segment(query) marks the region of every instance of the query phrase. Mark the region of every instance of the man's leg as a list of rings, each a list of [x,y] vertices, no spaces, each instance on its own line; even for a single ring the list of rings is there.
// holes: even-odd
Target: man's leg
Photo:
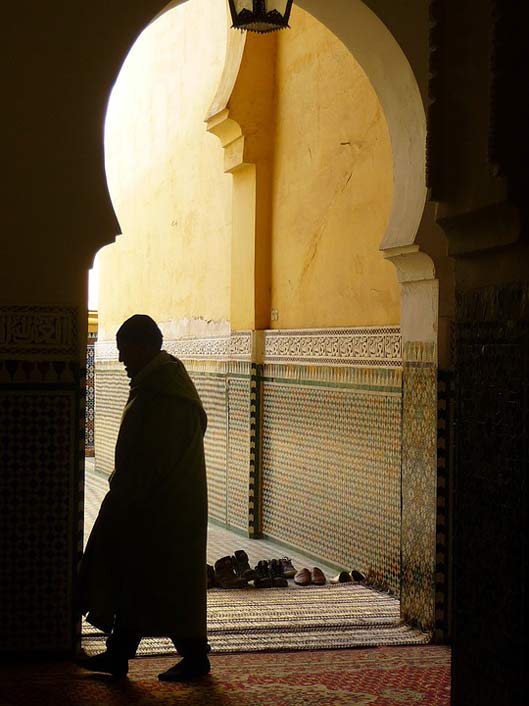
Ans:
[[[207,675],[210,671],[210,663],[207,655],[211,649],[206,638],[181,638],[174,636],[170,636],[176,649],[182,658],[177,664],[165,672],[158,675],[158,678],[163,681],[172,681],[176,682],[185,681],[190,681]]]
[[[137,632],[124,627],[116,616],[115,624],[112,632],[106,640],[106,651],[94,656],[82,658],[77,660],[77,664],[87,670],[112,674],[113,676],[120,677],[125,676],[128,672],[128,660],[135,657],[142,635]]]
[[[112,632],[106,641],[107,652],[112,655],[118,657],[125,657],[127,660],[135,657],[139,645],[142,638],[142,635],[135,631],[126,628],[120,625],[116,619],[116,624]]]

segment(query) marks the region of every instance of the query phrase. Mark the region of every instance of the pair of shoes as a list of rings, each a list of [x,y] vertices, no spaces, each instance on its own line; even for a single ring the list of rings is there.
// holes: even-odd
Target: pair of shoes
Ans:
[[[250,581],[256,579],[256,574],[255,569],[252,569],[249,562],[249,558],[247,554],[244,550],[236,550],[232,557],[232,561],[236,575],[245,580]]]
[[[305,567],[297,572],[294,577],[294,582],[298,585],[305,586],[310,584],[317,585],[324,585],[326,582],[326,578],[323,572],[317,567],[313,567],[311,571]]]
[[[282,568],[280,562],[277,560],[266,561],[265,559],[258,562],[255,568],[255,572],[256,576],[254,580],[254,584],[255,588],[286,587],[288,586],[288,581],[282,574]]]
[[[248,587],[248,580],[237,575],[234,564],[234,558],[231,556],[225,556],[215,562],[214,569],[214,584],[224,589],[233,588],[243,588]]]
[[[330,583],[334,584],[352,582],[352,578],[350,573],[347,571],[343,570],[338,574],[330,579]]]
[[[74,661],[78,666],[89,671],[101,673],[108,673],[115,677],[125,677],[128,672],[128,659],[125,657],[119,657],[106,651],[90,657],[79,657]]]
[[[199,659],[184,658],[170,669],[158,675],[159,681],[178,682],[184,682],[196,680],[209,674],[211,668],[209,659],[205,656]]]
[[[353,569],[350,573],[344,570],[329,580],[332,584],[351,582],[362,583],[366,581],[366,576],[361,572]]]

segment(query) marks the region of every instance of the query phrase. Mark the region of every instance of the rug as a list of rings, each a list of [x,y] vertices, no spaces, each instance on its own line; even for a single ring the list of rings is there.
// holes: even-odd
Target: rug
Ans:
[[[399,601],[392,596],[361,585],[349,584],[284,588],[229,590],[215,589],[208,591],[208,637],[214,653],[260,651],[330,649],[390,645],[427,644],[432,635],[411,628],[400,620]],[[82,646],[89,655],[104,650],[104,636],[86,623],[83,629]],[[157,655],[175,652],[170,640],[146,638],[141,642],[139,655]]]
[[[128,679],[116,680],[109,676],[89,674],[71,664],[44,664],[0,667],[0,706],[170,706],[350,706],[450,706],[450,653],[447,647],[422,646],[314,652],[276,653],[211,656],[212,674],[192,686],[162,683],[155,676],[173,664],[170,658],[137,659],[132,661]]]

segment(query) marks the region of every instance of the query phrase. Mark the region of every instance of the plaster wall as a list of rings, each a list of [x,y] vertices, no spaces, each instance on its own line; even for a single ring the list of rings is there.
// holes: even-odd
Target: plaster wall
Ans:
[[[384,260],[378,250],[389,218],[392,198],[392,153],[388,131],[380,103],[364,72],[346,47],[326,28],[306,12],[294,7],[290,32],[279,36],[277,61],[275,163],[273,191],[272,278],[272,308],[276,313],[270,325],[277,328],[291,328],[394,324],[399,322],[400,294],[393,266]]]
[[[227,30],[226,10],[223,3],[211,3],[206,0],[192,0],[163,14],[145,30],[129,53],[111,94],[105,128],[106,167],[110,192],[123,233],[115,243],[103,249],[100,256],[100,340],[112,339],[118,326],[128,316],[137,311],[149,313],[162,322],[189,320],[210,320],[221,324],[229,318],[230,290],[231,178],[223,173],[223,154],[215,138],[204,130],[204,117],[215,92],[224,64]]]

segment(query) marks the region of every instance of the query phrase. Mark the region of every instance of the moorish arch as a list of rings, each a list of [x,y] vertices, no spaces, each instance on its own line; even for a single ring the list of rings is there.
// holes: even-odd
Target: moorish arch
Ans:
[[[396,267],[401,289],[401,325],[403,361],[402,480],[403,494],[402,517],[402,609],[404,618],[427,627],[433,627],[433,593],[435,562],[436,452],[436,386],[438,285],[432,259],[421,251],[416,242],[426,202],[425,168],[426,144],[426,117],[420,89],[407,57],[387,27],[365,3],[359,1],[333,0],[323,3],[312,0],[300,0],[297,4],[311,14],[339,38],[359,63],[374,88],[383,109],[390,136],[393,155],[393,198],[390,219],[379,248]],[[227,104],[236,79],[244,48],[244,36],[230,31],[224,76],[208,116],[208,129],[221,139],[230,168],[235,169],[243,158],[243,135],[240,126],[230,118]],[[160,15],[183,2],[176,0],[160,10]]]

